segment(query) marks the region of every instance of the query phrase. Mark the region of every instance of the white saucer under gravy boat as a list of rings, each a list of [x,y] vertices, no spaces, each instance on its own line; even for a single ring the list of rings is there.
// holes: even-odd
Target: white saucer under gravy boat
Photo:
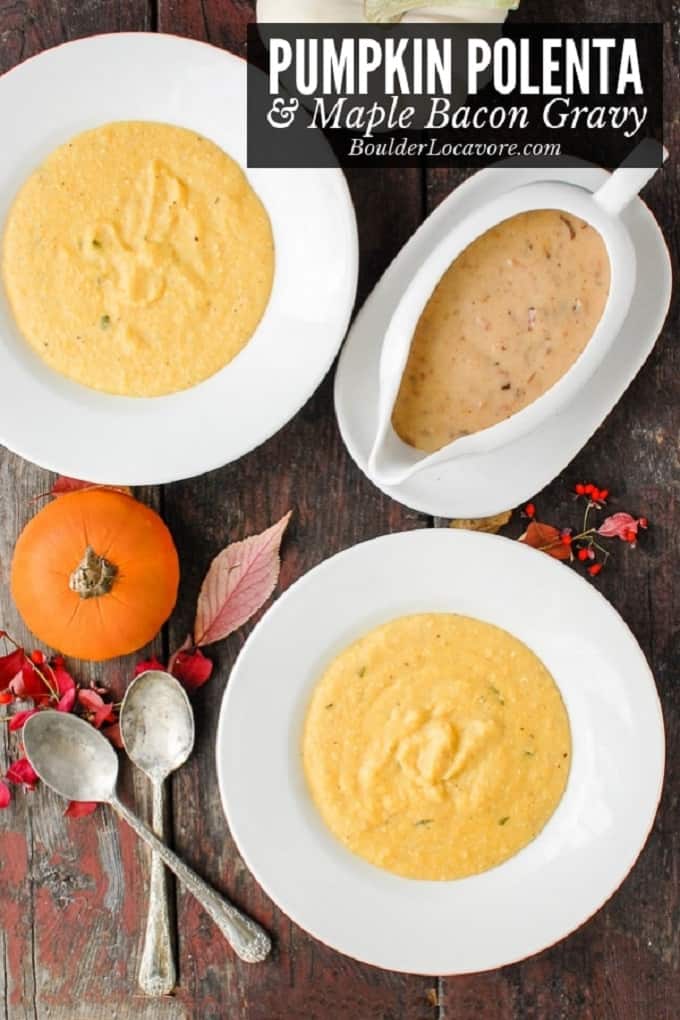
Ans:
[[[467,216],[437,245],[413,277],[396,308],[385,333],[380,360],[378,425],[368,464],[369,474],[378,485],[398,486],[420,471],[464,456],[495,450],[528,434],[569,403],[597,369],[612,346],[628,314],[635,285],[637,270],[635,248],[620,215],[657,171],[657,167],[619,167],[598,191],[592,193],[574,184],[539,181],[515,188],[488,202]],[[548,209],[562,210],[587,222],[599,233],[607,249],[611,273],[610,293],[602,316],[588,344],[569,370],[545,393],[523,409],[495,425],[459,438],[429,455],[405,443],[392,428],[392,415],[418,321],[438,282],[454,261],[473,241],[498,224],[522,212]]]

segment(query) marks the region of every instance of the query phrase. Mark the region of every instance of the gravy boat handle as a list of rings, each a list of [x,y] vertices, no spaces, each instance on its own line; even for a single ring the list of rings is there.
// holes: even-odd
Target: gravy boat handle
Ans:
[[[618,216],[630,203],[653,177],[669,155],[667,149],[651,139],[647,139],[639,144],[632,153],[617,170],[613,172],[604,185],[592,197],[604,211],[612,216]],[[644,166],[638,165],[646,161],[648,165]]]

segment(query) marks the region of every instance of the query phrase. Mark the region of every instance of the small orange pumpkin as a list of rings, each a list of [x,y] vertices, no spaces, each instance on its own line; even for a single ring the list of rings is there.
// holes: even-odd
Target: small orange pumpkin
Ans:
[[[95,488],[60,496],[40,511],[25,527],[15,547],[11,573],[11,584],[13,599],[26,625],[42,642],[68,656],[99,661],[134,652],[149,642],[158,632],[175,606],[179,581],[178,555],[170,532],[156,512],[130,496],[109,489]]]

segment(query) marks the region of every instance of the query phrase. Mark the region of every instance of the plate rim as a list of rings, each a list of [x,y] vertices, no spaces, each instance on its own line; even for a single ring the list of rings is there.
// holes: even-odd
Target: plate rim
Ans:
[[[333,395],[335,415],[344,445],[352,460],[371,484],[388,497],[420,513],[441,517],[472,517],[492,515],[529,499],[534,492],[548,484],[550,479],[531,480],[531,485],[524,485],[520,497],[517,492],[501,506],[494,501],[492,509],[486,494],[476,496],[477,506],[460,502],[463,497],[457,496],[455,509],[446,503],[445,490],[450,481],[441,482],[437,494],[433,482],[426,498],[403,490],[411,481],[394,486],[379,483],[368,474],[369,446],[365,452],[357,440],[356,413],[348,414],[346,366],[364,319],[370,312],[376,299],[375,292],[393,281],[395,264],[407,258],[419,240],[427,246],[425,258],[436,244],[441,223],[452,215],[450,205],[458,205],[475,186],[486,189],[496,170],[519,175],[509,187],[513,189],[540,180],[581,184],[569,175],[576,172],[589,175],[585,186],[590,190],[598,179],[601,185],[608,173],[595,164],[581,161],[574,166],[570,161],[545,169],[517,166],[509,159],[478,170],[461,181],[423,221],[401,247],[359,306],[341,349],[335,374]],[[625,396],[633,382],[644,368],[663,333],[674,294],[672,263],[668,242],[654,214],[639,195],[625,213],[632,218],[638,211],[646,217],[646,223],[635,230],[653,230],[663,252],[663,273],[664,301],[656,306],[655,314],[650,319],[649,332],[653,339],[641,363],[637,364],[632,374],[626,370],[626,383],[613,402],[607,396],[605,409],[596,424],[588,429],[578,447],[550,478],[554,478],[563,472],[593,437]],[[469,454],[458,459],[457,464],[471,463],[473,475],[476,468],[489,461],[499,450],[490,450],[485,453]],[[563,422],[574,414],[574,406],[580,397],[577,393],[565,406],[547,419],[547,423]],[[584,391],[596,382],[604,367],[616,353],[616,339],[602,364],[583,386]],[[535,429],[527,435],[506,444],[501,450],[515,451],[541,430]],[[425,470],[423,476],[446,470],[447,464]],[[478,208],[483,198],[477,197],[462,215]],[[628,328],[631,309],[619,333]],[[641,287],[639,276],[636,282],[636,295]],[[371,384],[377,396],[377,385]],[[490,200],[497,196],[493,191]],[[398,273],[403,276],[401,265]]]
[[[26,442],[26,430],[17,430],[15,439],[3,424],[0,443],[17,456],[45,470],[75,476],[86,474],[96,484],[129,484],[137,486],[161,485],[191,479],[237,462],[260,447],[288,425],[317,391],[331,370],[352,322],[357,299],[360,265],[359,235],[356,211],[347,178],[336,160],[333,166],[314,172],[333,182],[347,242],[345,263],[347,291],[342,297],[343,314],[338,316],[332,344],[328,342],[328,350],[308,386],[302,387],[284,420],[259,429],[252,442],[234,456],[216,453],[212,457],[204,455],[193,468],[149,465],[140,471],[134,462],[128,465],[125,479],[105,461],[95,472],[79,470],[77,448],[58,450],[55,445],[56,458],[42,448],[37,453],[31,449],[31,441]],[[208,51],[227,62],[234,62],[247,68],[247,60],[239,54],[207,41],[194,39],[174,33],[146,31],[102,32],[65,41],[41,50],[14,65],[0,76],[0,84],[8,78],[31,72],[31,65],[59,52],[76,48],[84,50],[93,45],[110,45],[123,48],[130,43],[162,47],[168,43],[197,51]],[[78,416],[86,427],[90,412],[86,406]],[[249,178],[251,171],[246,161],[239,164]],[[157,398],[123,398],[125,400],[153,401]],[[198,387],[191,387],[172,396],[189,393]],[[83,387],[85,400],[91,391],[88,387]],[[218,372],[203,382],[209,382],[217,376]],[[66,384],[79,385],[67,379]],[[3,222],[0,226],[0,236],[4,227]]]
[[[501,535],[434,527],[387,533],[355,543],[337,552],[316,564],[298,578],[282,593],[257,622],[239,651],[229,673],[221,701],[215,740],[215,763],[222,810],[237,851],[247,869],[266,895],[284,915],[309,935],[334,951],[364,964],[390,972],[428,976],[459,976],[489,972],[530,959],[564,941],[595,917],[618,891],[634,869],[652,833],[664,788],[666,769],[666,737],[663,710],[654,674],[637,638],[624,618],[599,589],[575,572],[569,569],[574,584],[591,593],[603,609],[631,641],[650,693],[655,712],[655,730],[658,743],[659,775],[648,822],[644,826],[641,841],[627,862],[622,876],[611,883],[590,912],[561,935],[542,944],[530,952],[511,957],[482,968],[462,968],[448,971],[417,969],[392,964],[388,967],[360,953],[348,952],[309,927],[288,911],[283,897],[275,896],[243,850],[239,834],[233,824],[228,804],[226,766],[222,763],[221,749],[225,741],[226,719],[235,685],[233,681],[238,675],[249,644],[266,628],[268,617],[277,611],[312,574],[316,576],[330,569],[335,561],[366,546],[418,540],[434,534],[447,535],[446,541],[459,542],[470,541],[500,548],[500,543],[511,543],[519,548],[519,544]],[[522,546],[525,554],[542,558],[555,569],[568,569],[562,564],[529,547]]]

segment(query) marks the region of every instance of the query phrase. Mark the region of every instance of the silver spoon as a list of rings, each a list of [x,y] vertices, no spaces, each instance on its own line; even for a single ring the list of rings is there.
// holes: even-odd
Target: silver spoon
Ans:
[[[23,733],[26,755],[39,778],[59,795],[69,800],[105,802],[109,804],[151,848],[194,896],[213,920],[239,957],[247,963],[263,961],[270,952],[271,942],[265,931],[219,895],[199,877],[118,799],[116,789],[118,774],[118,757],[108,740],[91,725],[77,716],[57,711],[43,711],[30,718],[24,727]]]
[[[128,687],[120,711],[120,731],[125,749],[132,762],[146,774],[152,785],[152,829],[161,840],[166,841],[164,783],[168,776],[186,762],[194,746],[194,720],[191,705],[182,685],[168,672],[152,670],[140,674]],[[151,996],[169,995],[176,983],[176,971],[170,926],[167,874],[158,853],[152,855],[149,888],[149,902],[144,944],[139,971],[139,984],[144,993]]]

